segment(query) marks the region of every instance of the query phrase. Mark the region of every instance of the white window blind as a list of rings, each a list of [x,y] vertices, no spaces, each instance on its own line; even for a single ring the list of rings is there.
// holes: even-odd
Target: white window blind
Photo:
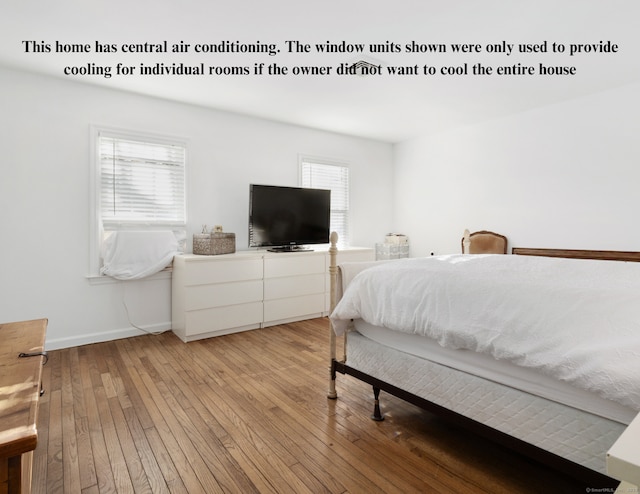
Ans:
[[[186,223],[185,190],[185,172],[186,146],[173,143],[162,143],[100,134],[98,138],[99,169],[100,177],[100,215],[103,229],[110,230],[116,228],[120,225],[143,225],[182,226]]]
[[[337,164],[330,164],[316,160],[305,158],[301,158],[301,186],[305,187],[331,190],[331,209],[330,230],[338,232],[339,244],[343,246],[349,245],[349,170],[348,166]]]

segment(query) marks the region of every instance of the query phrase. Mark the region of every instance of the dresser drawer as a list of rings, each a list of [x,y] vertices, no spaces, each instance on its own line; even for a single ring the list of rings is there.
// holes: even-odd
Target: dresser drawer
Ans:
[[[263,302],[254,302],[252,303],[200,310],[186,312],[185,317],[186,324],[189,337],[203,333],[207,333],[252,325],[258,325],[262,322],[263,314]]]
[[[312,274],[312,275],[278,278],[265,279],[264,284],[264,300],[270,300],[288,297],[293,297],[312,294],[324,293],[325,289],[325,274]]]
[[[325,299],[324,293],[266,301],[264,303],[264,318],[265,322],[290,319],[313,314],[320,314],[324,311]]]
[[[184,283],[187,286],[205,284],[234,282],[235,281],[255,280],[262,279],[263,275],[263,264],[262,259],[244,259],[242,260],[211,260],[186,263]]]
[[[265,258],[264,263],[264,278],[270,278],[303,275],[320,273],[324,273],[326,269],[325,260],[325,255],[301,252],[293,255],[282,255],[282,257]]]
[[[263,297],[263,284],[262,280],[253,280],[249,281],[234,282],[223,284],[214,284],[189,286],[185,287],[185,311],[195,310],[262,301]]]

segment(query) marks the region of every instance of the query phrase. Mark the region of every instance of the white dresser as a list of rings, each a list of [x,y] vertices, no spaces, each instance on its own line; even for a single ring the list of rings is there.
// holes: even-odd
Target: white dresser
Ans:
[[[307,252],[273,253],[265,251],[241,251],[231,254],[213,256],[183,255],[174,257],[172,284],[172,329],[179,338],[186,342],[209,337],[327,315],[329,308],[329,256],[327,251],[316,250]],[[375,260],[374,250],[369,248],[350,248],[339,251],[338,262]]]

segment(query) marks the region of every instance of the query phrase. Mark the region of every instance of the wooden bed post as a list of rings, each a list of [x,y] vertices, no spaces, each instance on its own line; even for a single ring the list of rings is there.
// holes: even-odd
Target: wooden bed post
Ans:
[[[470,246],[471,242],[470,237],[470,231],[467,229],[464,230],[463,249],[463,254],[469,254],[470,252]]]
[[[329,249],[329,253],[330,263],[329,267],[330,281],[330,313],[332,313],[336,304],[337,267],[337,246],[338,236],[337,232],[332,232],[330,236],[331,245]],[[334,367],[334,362],[336,358],[336,336],[331,321],[329,321],[330,355],[330,376],[328,394],[328,398],[332,399],[336,399],[337,395],[335,383],[336,377]]]

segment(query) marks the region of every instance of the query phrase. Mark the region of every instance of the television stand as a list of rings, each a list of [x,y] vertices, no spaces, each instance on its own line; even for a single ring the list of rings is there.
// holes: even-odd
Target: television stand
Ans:
[[[282,253],[285,252],[311,252],[314,250],[306,246],[290,245],[285,246],[278,246],[267,249],[268,252]]]

